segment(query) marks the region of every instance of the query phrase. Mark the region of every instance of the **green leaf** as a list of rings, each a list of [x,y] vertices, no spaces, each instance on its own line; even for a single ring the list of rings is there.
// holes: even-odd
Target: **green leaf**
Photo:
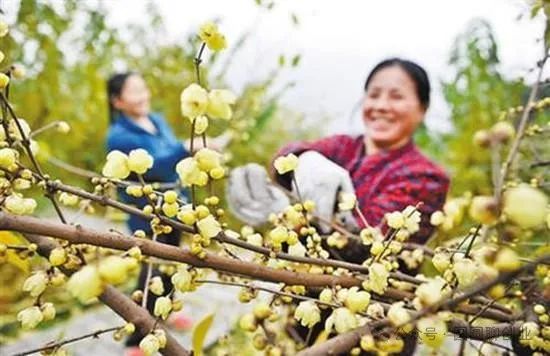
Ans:
[[[202,356],[203,345],[207,333],[212,324],[214,317],[214,313],[210,313],[199,322],[194,329],[192,339],[193,351],[194,355],[198,356]]]

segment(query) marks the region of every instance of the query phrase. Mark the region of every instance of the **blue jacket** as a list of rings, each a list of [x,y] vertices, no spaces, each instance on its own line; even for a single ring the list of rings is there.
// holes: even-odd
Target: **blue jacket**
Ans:
[[[107,148],[108,152],[118,150],[126,154],[135,149],[141,148],[146,150],[154,159],[154,165],[144,174],[144,180],[154,182],[175,182],[179,179],[175,169],[176,164],[181,160],[189,156],[188,150],[184,147],[183,143],[176,138],[171,129],[163,118],[157,114],[150,114],[149,117],[157,130],[157,134],[151,134],[136,124],[129,118],[121,114],[110,126],[107,138]],[[128,221],[128,227],[133,231],[141,229],[147,232],[151,231],[148,221],[131,215]],[[123,202],[135,205],[141,208],[147,204],[147,200],[143,198],[138,199],[128,196],[123,189],[119,189],[119,196]],[[186,191],[182,191],[182,196],[187,197]],[[131,176],[129,179],[133,180],[136,178]]]

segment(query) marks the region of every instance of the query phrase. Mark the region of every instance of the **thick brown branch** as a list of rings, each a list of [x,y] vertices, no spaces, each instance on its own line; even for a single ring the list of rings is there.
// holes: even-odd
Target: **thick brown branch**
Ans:
[[[142,308],[121,292],[108,284],[100,296],[100,300],[125,320],[134,324],[137,330],[141,330],[143,334],[149,333],[155,324],[155,319],[150,315],[148,311]],[[54,241],[45,237],[29,233],[24,235],[27,240],[37,244],[38,248],[38,253],[44,257],[48,257],[51,251],[58,246]],[[189,355],[191,354],[184,348],[165,330],[167,339],[166,347],[159,351],[164,355],[170,356]],[[3,222],[3,213],[0,218]]]

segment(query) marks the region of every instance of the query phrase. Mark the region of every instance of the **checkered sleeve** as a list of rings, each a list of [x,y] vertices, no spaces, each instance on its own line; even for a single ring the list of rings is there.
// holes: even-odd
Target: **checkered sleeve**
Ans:
[[[433,227],[430,223],[430,217],[433,212],[442,208],[449,186],[449,179],[443,172],[431,170],[426,167],[426,169],[415,169],[414,171],[403,169],[388,177],[380,192],[368,202],[368,206],[360,202],[360,207],[368,223],[374,226],[382,225],[384,214],[393,211],[400,211],[409,205],[415,205],[422,203],[419,208],[421,215],[420,231],[410,238],[410,242],[424,243],[433,232]]]

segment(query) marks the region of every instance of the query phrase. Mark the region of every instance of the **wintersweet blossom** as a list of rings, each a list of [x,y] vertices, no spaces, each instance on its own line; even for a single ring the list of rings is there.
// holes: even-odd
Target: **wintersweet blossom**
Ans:
[[[128,259],[118,256],[113,255],[106,258],[100,261],[98,268],[98,272],[101,278],[106,282],[112,284],[119,284],[127,280],[130,265]]]
[[[344,304],[347,308],[353,312],[362,312],[366,309],[370,302],[371,295],[367,291],[361,290],[357,287],[353,287],[349,289],[345,299]]]
[[[220,223],[211,215],[210,215],[205,218],[201,219],[197,222],[197,227],[201,235],[205,238],[213,238],[216,236],[222,231]]]
[[[82,303],[88,303],[92,299],[99,296],[103,290],[103,286],[97,268],[92,265],[86,265],[80,270],[73,274],[67,282],[67,288],[71,294],[75,297]]]
[[[172,275],[171,280],[176,289],[180,292],[187,292],[193,290],[193,279],[192,275],[186,267],[179,267],[176,273]]]
[[[513,250],[507,247],[503,247],[497,254],[493,266],[498,270],[502,272],[508,272],[513,271],[521,267],[521,262],[517,253]]]
[[[325,331],[330,333],[332,330],[334,328],[338,334],[344,333],[357,327],[358,325],[358,321],[356,315],[347,308],[342,307],[334,310],[330,316],[327,319],[325,323]]]
[[[160,343],[159,339],[155,336],[151,334],[149,334],[143,338],[140,342],[139,344],[139,348],[144,352],[145,356],[150,356],[156,353],[160,348]]]
[[[152,156],[144,149],[136,149],[129,152],[128,158],[128,167],[130,171],[140,174],[143,174],[153,166],[154,160]]]
[[[436,252],[432,258],[432,262],[435,268],[441,273],[443,273],[451,264],[451,256],[447,252],[441,251],[443,252]]]
[[[445,216],[443,212],[439,210],[432,213],[432,214],[430,218],[430,224],[434,226],[438,226],[444,223],[445,219]]]
[[[353,209],[354,209],[355,205],[356,205],[357,199],[356,195],[352,193],[341,193],[340,196],[339,204],[338,205],[338,209],[341,211],[349,211]]]
[[[468,258],[461,258],[453,264],[453,268],[452,269],[457,278],[458,281],[461,286],[467,286],[473,283],[477,278],[477,267],[475,262]]]
[[[205,172],[201,171],[197,162],[193,157],[189,157],[180,161],[176,166],[176,171],[178,174],[181,182],[183,186],[192,186],[190,185],[204,186],[208,183],[208,176]]]
[[[369,268],[369,272],[367,280],[363,282],[363,287],[368,290],[372,291],[378,294],[383,294],[388,285],[389,272],[383,264],[377,262],[372,264]]]
[[[43,314],[38,306],[34,306],[21,310],[17,315],[17,319],[21,324],[22,328],[26,330],[35,328],[43,319]]]
[[[216,168],[221,167],[222,155],[216,151],[208,148],[202,148],[195,154],[194,158],[196,161],[200,170],[208,172]]]
[[[154,294],[158,296],[162,295],[164,292],[164,285],[162,279],[158,276],[154,276],[156,277],[151,278],[149,282],[149,290]]]
[[[43,304],[42,304],[40,308],[43,316],[44,321],[54,320],[56,314],[56,310],[53,304],[53,303],[48,302]]]
[[[278,157],[274,162],[274,166],[278,173],[278,174],[282,175],[296,169],[299,161],[297,156],[291,153],[290,155]]]
[[[326,288],[322,290],[319,296],[319,300],[322,302],[327,303],[332,303],[333,293],[332,289],[328,288]]]
[[[520,185],[510,189],[505,192],[504,196],[503,211],[509,220],[521,227],[527,229],[535,227],[544,223],[547,214],[548,198],[542,191],[525,184]]]
[[[230,120],[233,113],[231,107],[236,101],[236,97],[231,91],[224,89],[214,89],[209,92],[208,97],[208,105],[206,111],[207,115],[213,118],[217,118],[226,120]]]
[[[24,198],[21,194],[17,193],[13,193],[5,199],[4,204],[5,208],[10,212],[17,215],[28,215],[33,213],[37,205],[35,200],[31,198]]]
[[[294,244],[289,246],[288,251],[289,254],[293,256],[304,257],[307,251],[307,250],[303,245],[302,243],[298,242]]]
[[[194,119],[194,132],[196,135],[200,135],[204,133],[207,129],[209,125],[209,121],[207,117],[203,115],[200,115]]]
[[[169,297],[162,296],[164,297],[159,297],[155,302],[154,311],[154,315],[158,317],[161,317],[165,321],[172,309],[172,302]]]
[[[48,281],[48,277],[45,271],[37,271],[27,278],[24,283],[22,288],[24,292],[29,292],[30,295],[34,297],[41,295],[46,288]]]
[[[429,317],[425,317],[421,319],[417,322],[417,328],[419,336],[423,343],[427,345],[432,348],[438,349],[443,343],[447,333],[447,326],[444,320],[437,316],[431,316]]]
[[[389,321],[395,326],[401,327],[408,323],[410,319],[410,315],[408,311],[404,307],[404,302],[398,302],[391,305],[388,311],[387,316]]]
[[[128,156],[125,154],[117,150],[113,150],[106,157],[107,161],[103,168],[102,173],[105,177],[111,178],[124,179],[128,177],[130,173],[130,170],[128,166]]]
[[[58,248],[55,248],[51,251],[49,256],[49,260],[52,265],[53,266],[57,266],[61,265],[65,263],[67,259],[67,255],[65,249],[61,247],[56,247]]]
[[[208,92],[198,84],[192,83],[186,88],[182,91],[180,98],[182,115],[192,120],[201,115],[204,115],[208,105]]]
[[[299,321],[302,326],[310,328],[319,322],[321,318],[320,315],[320,310],[318,306],[312,301],[302,301],[296,308],[294,315],[294,318]]]
[[[446,283],[444,279],[439,277],[429,280],[429,281],[418,286],[415,292],[415,294],[423,307],[429,306],[438,302],[442,299],[443,293],[443,288]]]
[[[4,148],[0,149],[0,167],[6,169],[11,169],[13,165],[17,162],[18,153],[14,149],[8,148]]]
[[[59,196],[59,200],[63,205],[68,206],[73,206],[77,205],[79,200],[78,196],[65,192],[61,192]]]
[[[200,39],[204,42],[209,49],[213,51],[219,51],[226,48],[227,45],[225,37],[222,33],[220,33],[218,28],[216,24],[210,21],[205,23],[200,27],[198,35]]]
[[[280,247],[282,243],[287,241],[289,234],[288,230],[283,226],[278,226],[269,232],[269,236],[273,245],[275,246],[279,246]]]

